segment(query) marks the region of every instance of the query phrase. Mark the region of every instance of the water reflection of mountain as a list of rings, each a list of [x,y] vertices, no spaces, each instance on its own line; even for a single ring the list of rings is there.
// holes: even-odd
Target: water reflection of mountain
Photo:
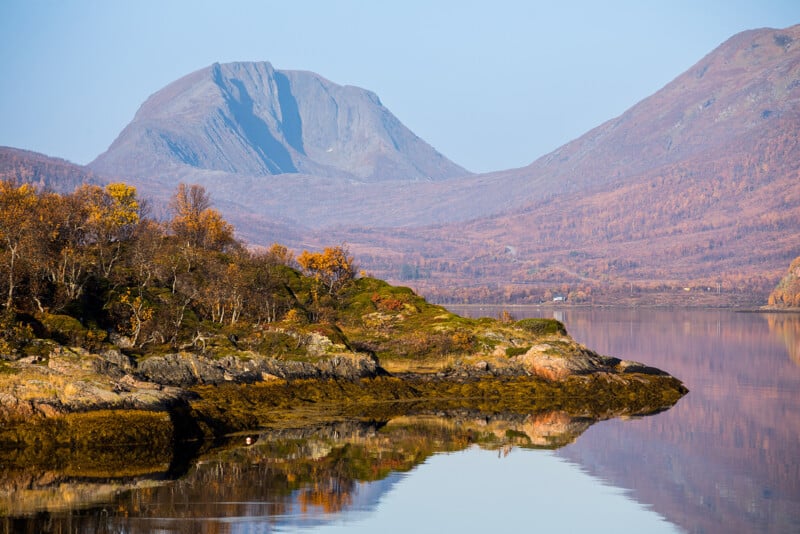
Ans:
[[[633,488],[635,497],[691,532],[800,532],[800,397],[800,372],[796,351],[800,321],[797,316],[732,313],[725,311],[600,311],[567,311],[564,318],[571,335],[599,351],[619,357],[637,359],[656,365],[681,378],[691,391],[675,408],[656,418],[649,418],[623,425],[613,422],[592,428],[577,442],[558,453],[580,463],[592,473],[620,486]]]

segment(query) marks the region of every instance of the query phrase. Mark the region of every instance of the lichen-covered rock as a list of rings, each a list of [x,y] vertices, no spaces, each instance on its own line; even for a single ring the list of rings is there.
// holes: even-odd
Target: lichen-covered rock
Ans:
[[[6,364],[8,370],[0,375],[0,420],[18,420],[38,416],[49,417],[67,413],[103,409],[122,409],[165,410],[184,397],[187,393],[180,389],[146,381],[138,381],[125,371],[132,369],[132,364],[124,355],[111,351],[101,354],[94,354],[84,350],[59,347],[44,360],[31,363],[20,361]]]
[[[220,383],[225,381],[225,372],[223,367],[209,359],[193,353],[183,352],[161,356],[154,356],[141,361],[134,374],[147,381],[181,387],[186,387],[200,383]]]
[[[607,373],[611,374],[628,373],[636,373],[656,375],[667,375],[663,371],[637,362],[625,361],[615,358],[603,356],[582,348],[571,352],[567,355],[553,350],[550,345],[543,343],[532,347],[524,354],[510,358],[513,362],[532,374],[553,381],[562,380],[570,376],[594,373]]]

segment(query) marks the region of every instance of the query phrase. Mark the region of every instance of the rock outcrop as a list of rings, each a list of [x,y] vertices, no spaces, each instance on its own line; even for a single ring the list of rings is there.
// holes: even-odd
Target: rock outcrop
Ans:
[[[584,375],[592,373],[623,374],[637,373],[664,376],[669,376],[664,371],[636,362],[599,355],[589,350],[579,350],[567,357],[562,354],[553,354],[551,346],[544,344],[533,346],[524,354],[512,358],[513,362],[518,364],[524,369],[534,375],[550,380],[561,380],[574,375]]]
[[[113,409],[165,411],[187,395],[186,391],[169,385],[139,379],[132,374],[134,364],[117,350],[108,350],[100,354],[94,354],[79,348],[55,347],[46,358],[29,357],[6,364],[0,376],[0,419],[26,419],[35,416],[49,417],[63,414],[90,410]]]
[[[138,363],[114,348],[97,354],[78,348],[55,347],[47,358],[29,357],[5,364],[4,373],[0,374],[0,419],[23,419],[33,416],[51,416],[80,411],[108,409],[130,409],[164,411],[193,395],[186,389],[198,385],[230,383],[249,383],[281,379],[329,379],[352,380],[379,376],[386,373],[373,358],[363,354],[338,354],[311,362],[283,360],[251,353],[244,353],[217,358],[197,353],[183,352],[145,358]]]
[[[374,360],[365,355],[340,355],[326,358],[314,363],[300,361],[280,360],[251,353],[249,357],[231,356],[216,359],[193,353],[185,352],[147,358],[136,369],[135,374],[143,379],[156,383],[182,387],[188,387],[199,384],[218,384],[226,382],[247,383],[276,379],[325,379],[329,378],[349,380],[374,377],[384,373]]]

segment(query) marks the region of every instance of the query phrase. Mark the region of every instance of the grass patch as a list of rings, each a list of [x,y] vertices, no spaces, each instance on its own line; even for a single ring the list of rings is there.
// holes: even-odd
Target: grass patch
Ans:
[[[13,375],[19,373],[19,370],[9,365],[7,362],[0,360],[0,375]]]

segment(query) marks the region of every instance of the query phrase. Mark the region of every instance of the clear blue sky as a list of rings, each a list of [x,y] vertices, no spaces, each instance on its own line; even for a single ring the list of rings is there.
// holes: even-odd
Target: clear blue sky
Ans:
[[[800,0],[784,0],[492,1],[287,1],[39,0],[0,0],[0,144],[37,151],[85,164],[106,149],[148,96],[177,78],[215,62],[267,60],[277,68],[314,71],[339,84],[357,85],[376,92],[384,104],[409,128],[454,161],[474,171],[498,170],[524,165],[615,116],[669,82],[734,33],[763,26],[781,28],[800,23]]]

